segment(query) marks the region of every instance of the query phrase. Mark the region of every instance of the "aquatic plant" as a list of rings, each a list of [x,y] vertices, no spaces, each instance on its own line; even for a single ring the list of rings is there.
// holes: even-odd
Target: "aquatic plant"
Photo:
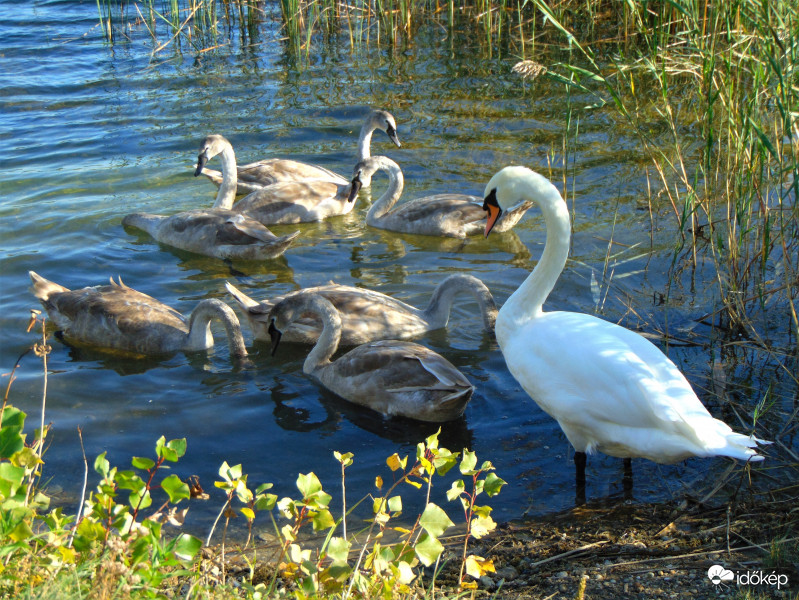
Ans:
[[[205,543],[209,549],[220,518],[226,519],[220,548],[202,554],[203,541],[181,530],[188,508],[178,509],[179,504],[210,499],[195,476],[184,480],[174,473],[163,476],[186,453],[186,439],[156,440],[154,457],[133,456],[130,469],[123,470],[111,465],[103,451],[92,464],[99,481],[86,498],[86,482],[76,516],[67,515],[62,507],[51,508],[47,491],[35,485],[42,473],[41,451],[46,436],[40,431],[31,445],[26,442],[25,413],[7,402],[15,368],[10,377],[0,415],[0,501],[4,508],[0,521],[0,593],[3,597],[76,595],[91,587],[99,597],[162,597],[166,589],[181,587],[224,598],[234,591],[227,587],[227,525],[237,514],[247,518],[248,537],[236,554],[251,564],[250,577],[237,585],[248,599],[290,595],[295,598],[324,596],[382,598],[410,592],[410,584],[422,585],[423,567],[438,566],[444,550],[442,535],[455,524],[443,509],[430,500],[434,479],[445,475],[456,466],[465,480],[455,478],[446,498],[461,502],[467,531],[462,543],[459,585],[464,589],[476,587],[464,577],[477,578],[494,569],[491,560],[468,554],[468,540],[482,538],[496,528],[488,506],[477,504],[478,497],[498,495],[505,482],[493,473],[494,467],[487,461],[478,466],[475,454],[465,449],[462,456],[438,446],[438,431],[418,444],[414,462],[394,454],[385,460],[394,481],[385,490],[382,476],[375,476],[376,493],[368,495],[347,510],[345,469],[353,463],[353,454],[333,453],[341,468],[342,515],[334,518],[330,506],[332,499],[314,473],[300,474],[295,483],[300,496],[278,498],[266,483],[251,490],[240,465],[221,464],[215,484],[226,496]],[[274,567],[269,581],[252,582],[258,553],[252,541],[252,527],[258,513],[269,513],[277,542],[265,559]],[[424,509],[410,524],[398,521],[404,505],[399,488],[406,486],[425,491]],[[366,500],[371,500],[373,514],[368,526],[353,535],[352,510]],[[47,352],[44,320],[34,315],[32,324],[41,323],[43,342],[33,346],[44,361]],[[165,525],[176,527],[180,533],[168,534]]]

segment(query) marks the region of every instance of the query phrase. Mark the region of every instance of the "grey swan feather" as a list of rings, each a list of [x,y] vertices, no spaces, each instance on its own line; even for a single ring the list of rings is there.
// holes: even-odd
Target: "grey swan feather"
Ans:
[[[237,167],[237,183],[236,194],[240,195],[252,193],[268,185],[275,183],[289,181],[301,181],[307,179],[319,179],[346,185],[349,180],[330,170],[320,166],[287,159],[273,158],[262,160]],[[379,130],[385,131],[390,140],[399,148],[401,144],[397,134],[395,118],[389,112],[382,110],[374,110],[368,114],[359,133],[357,162],[370,156],[370,145],[373,132]],[[199,159],[197,165],[198,172],[207,177],[219,187],[224,180],[223,172],[205,168],[206,161]]]
[[[338,348],[342,326],[340,314],[328,300],[317,294],[304,294],[289,297],[276,304],[269,313],[269,328],[272,339],[272,354],[276,351],[284,330],[306,314],[314,314],[323,324],[322,332],[303,364],[303,372],[340,397],[388,416],[400,416],[430,422],[443,422],[457,418],[463,413],[475,389],[465,376],[445,358],[431,350],[413,342],[390,340],[371,342],[360,345],[331,362],[331,358]]]
[[[419,309],[382,293],[367,289],[335,284],[306,288],[262,302],[255,301],[227,281],[226,288],[235,299],[251,327],[254,339],[269,340],[269,314],[274,304],[288,298],[317,294],[331,302],[339,313],[342,324],[340,338],[340,345],[352,346],[383,339],[409,339],[420,336],[429,331],[447,326],[452,305],[455,297],[460,294],[471,294],[477,301],[486,331],[492,332],[498,311],[496,304],[488,288],[477,278],[463,273],[447,276],[434,290],[426,309]],[[316,342],[322,329],[321,321],[309,314],[293,320],[283,332],[283,340],[309,344]]]
[[[350,199],[351,184],[347,182],[339,183],[323,179],[310,179],[299,181],[283,181],[266,186],[249,194],[235,203],[236,174],[235,169],[235,159],[229,141],[220,135],[214,134],[206,137],[200,147],[198,159],[198,165],[216,156],[221,156],[223,179],[212,210],[231,210],[265,225],[319,221],[331,216],[345,215],[354,208],[354,199]],[[199,175],[200,171],[199,166],[194,175]]]
[[[252,217],[230,208],[235,198],[236,173],[227,160],[223,160],[222,167],[226,181],[220,188],[213,208],[186,211],[169,216],[146,213],[136,213],[125,216],[122,221],[123,225],[140,229],[148,233],[158,242],[191,252],[224,259],[266,260],[282,255],[300,233],[296,232],[283,236],[276,236],[269,229]],[[205,138],[200,145],[200,155],[213,156],[222,153],[229,144],[222,136],[213,135]]]
[[[200,301],[188,318],[167,305],[124,284],[120,278],[118,282],[110,281],[110,285],[89,287],[72,290],[44,278],[32,271],[28,271],[32,282],[31,293],[40,300],[50,319],[67,337],[82,343],[134,355],[153,355],[173,353],[179,351],[196,351],[210,349],[214,343],[210,322],[214,319],[220,320],[226,330],[231,356],[243,359],[247,354],[238,318],[228,305],[217,299],[207,299]]]
[[[414,199],[395,206],[403,191],[404,177],[398,164],[385,156],[373,156],[355,165],[351,187],[350,199],[354,200],[360,188],[360,182],[365,178],[371,180],[372,175],[379,170],[385,171],[389,178],[389,186],[382,196],[371,205],[365,221],[372,227],[405,233],[460,238],[481,234],[485,230],[486,214],[482,209],[483,199],[475,196],[455,193],[445,193]],[[500,232],[510,230],[534,203],[523,199],[519,204],[505,211],[493,230]]]

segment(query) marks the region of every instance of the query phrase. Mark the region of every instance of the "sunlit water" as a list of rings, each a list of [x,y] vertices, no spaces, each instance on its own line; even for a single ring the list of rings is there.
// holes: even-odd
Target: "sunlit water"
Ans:
[[[235,44],[199,58],[166,50],[152,58],[146,36],[110,47],[102,41],[93,2],[0,3],[0,133],[3,150],[0,185],[2,371],[7,373],[35,337],[25,332],[30,310],[39,304],[27,290],[29,269],[71,288],[104,283],[112,275],[188,314],[202,298],[226,298],[226,279],[257,299],[331,281],[372,288],[423,308],[436,284],[447,274],[465,271],[484,280],[501,305],[539,257],[546,232],[536,210],[531,211],[513,232],[460,241],[394,234],[366,227],[363,196],[352,215],[299,226],[303,234],[283,257],[262,263],[231,264],[162,247],[119,222],[127,212],[168,213],[211,204],[216,188],[191,172],[200,138],[218,132],[232,140],[240,163],[276,155],[314,161],[349,176],[360,124],[369,108],[385,108],[395,115],[403,148],[398,150],[378,131],[371,151],[389,155],[404,168],[407,198],[449,190],[480,194],[491,175],[506,164],[521,163],[545,173],[563,190],[565,161],[575,232],[571,259],[547,306],[592,313],[600,306],[604,317],[652,332],[655,324],[676,329],[713,306],[712,268],[701,266],[673,291],[670,306],[658,306],[655,293],[665,291],[675,237],[666,218],[651,238],[646,181],[633,137],[628,137],[607,111],[582,112],[578,139],[570,135],[568,157],[562,152],[569,106],[563,88],[548,80],[524,85],[510,70],[513,57],[485,58],[462,40],[450,45],[440,32],[396,53],[375,49],[354,53],[324,45],[301,61],[288,56],[275,23],[261,26],[259,44],[243,51]],[[189,451],[174,471],[184,478],[196,474],[213,500],[192,505],[190,527],[205,532],[223,497],[212,485],[221,462],[242,463],[250,483],[273,482],[278,495],[296,495],[295,475],[314,471],[337,498],[340,470],[331,452],[353,452],[356,463],[346,471],[349,502],[372,490],[375,475],[391,478],[382,461],[391,454],[414,455],[416,444],[437,428],[405,420],[388,420],[325,393],[300,371],[306,349],[284,345],[274,359],[265,344],[251,344],[254,368],[233,369],[225,343],[208,354],[177,355],[166,360],[134,361],[67,346],[53,338],[48,363],[46,421],[53,424],[44,473],[62,503],[78,503],[84,467],[78,429],[90,463],[103,450],[113,465],[128,468],[130,456],[151,456],[158,436],[187,438]],[[454,308],[450,327],[417,340],[448,357],[477,388],[463,418],[442,426],[441,444],[451,449],[472,448],[480,460],[491,460],[508,485],[491,502],[496,520],[560,510],[574,504],[572,451],[556,423],[542,412],[509,375],[496,342],[483,333],[474,303],[462,298]],[[725,470],[728,461],[714,458],[664,466],[636,460],[636,500],[658,500],[693,491]],[[10,401],[27,412],[30,434],[40,418],[42,380],[41,361],[28,354],[18,370]],[[601,456],[589,459],[589,498],[618,497],[621,484],[621,461]],[[712,356],[699,346],[669,350],[705,398]],[[603,274],[610,238],[623,263]],[[710,410],[740,429],[734,414],[709,401]],[[385,176],[376,175],[370,197],[377,198],[385,188]],[[628,312],[619,290],[632,300],[635,313]],[[274,227],[276,234],[295,230],[295,226]],[[572,98],[575,108],[589,102]]]

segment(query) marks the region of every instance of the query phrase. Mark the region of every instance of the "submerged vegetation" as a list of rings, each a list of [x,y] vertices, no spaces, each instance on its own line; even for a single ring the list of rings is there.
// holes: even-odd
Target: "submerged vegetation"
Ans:
[[[214,50],[236,30],[251,44],[259,23],[272,18],[281,18],[288,51],[304,54],[332,37],[345,40],[355,54],[375,46],[396,47],[413,42],[420,27],[436,27],[452,35],[467,35],[488,59],[495,55],[512,57],[521,76],[539,75],[563,84],[589,103],[570,101],[563,145],[563,182],[568,187],[571,141],[579,137],[579,123],[587,111],[601,110],[636,133],[649,187],[645,191],[653,232],[665,226],[674,231],[675,248],[670,287],[663,301],[701,264],[713,264],[718,305],[700,319],[727,339],[772,353],[789,378],[799,370],[797,359],[799,268],[799,208],[795,202],[799,188],[799,8],[796,3],[743,0],[735,2],[545,2],[541,0],[410,1],[406,0],[345,1],[319,0],[280,0],[279,5],[253,0],[173,0],[158,7],[153,0],[129,3],[97,0],[106,39],[115,43],[139,24],[152,36],[155,53],[169,47],[201,53]]]

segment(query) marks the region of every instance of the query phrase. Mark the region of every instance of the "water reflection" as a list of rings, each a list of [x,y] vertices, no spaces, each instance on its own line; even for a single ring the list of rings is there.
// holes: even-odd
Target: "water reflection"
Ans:
[[[123,230],[120,218],[131,212],[173,213],[213,204],[214,186],[190,177],[197,142],[214,131],[234,141],[240,163],[276,155],[321,164],[347,176],[353,168],[358,128],[369,108],[389,109],[397,119],[402,149],[379,137],[374,142],[404,169],[408,199],[453,190],[477,195],[502,166],[522,163],[547,175],[566,196],[574,218],[573,254],[546,307],[594,313],[656,335],[663,330],[698,344],[725,334],[717,320],[697,321],[717,303],[718,276],[711,261],[696,261],[683,249],[674,257],[672,221],[659,218],[672,209],[664,197],[641,201],[648,182],[638,154],[639,136],[614,120],[612,111],[579,111],[593,101],[546,78],[522,85],[502,58],[457,32],[419,31],[414,42],[391,48],[349,48],[349,39],[312,40],[307,55],[288,52],[276,21],[267,18],[256,32],[222,34],[218,50],[194,56],[170,50],[153,57],[138,42],[109,47],[86,33],[96,22],[96,10],[85,3],[58,3],[25,3],[8,12],[0,3],[0,36],[9,41],[0,78],[0,124],[7,142],[0,208],[2,333],[0,364],[10,366],[32,339],[25,331],[30,307],[39,304],[27,291],[29,268],[74,287],[121,273],[125,282],[185,313],[207,296],[228,300],[223,284],[227,278],[258,299],[330,281],[378,290],[417,307],[425,307],[436,284],[449,273],[466,272],[484,280],[500,305],[515,290],[542,254],[545,233],[540,214],[533,208],[511,232],[461,241],[402,235],[366,227],[364,218],[380,184],[345,217],[303,225],[295,245],[279,259],[261,263],[225,262],[160,246],[144,233]],[[159,434],[189,439],[185,470],[212,481],[222,460],[244,463],[254,480],[291,481],[303,470],[334,478],[340,466],[329,459],[329,448],[358,452],[365,472],[351,481],[354,496],[372,488],[375,469],[393,452],[410,452],[429,431],[425,425],[387,419],[324,393],[300,371],[307,349],[281,348],[281,356],[272,358],[267,344],[252,344],[253,368],[237,370],[220,344],[218,351],[134,362],[55,342],[46,411],[58,431],[83,424],[90,457],[106,449],[122,462],[148,451]],[[471,299],[454,305],[449,327],[418,339],[453,362],[478,388],[462,419],[444,427],[442,444],[455,451],[470,446],[510,483],[492,503],[496,520],[517,516],[526,507],[539,514],[573,505],[573,462],[558,426],[527,397],[509,374],[495,341],[485,335]],[[700,389],[724,389],[740,407],[703,391],[711,411],[733,424],[751,412],[752,398],[777,398],[769,417],[794,411],[797,383],[772,359],[733,337],[734,345],[710,357],[702,346],[668,346],[667,351]],[[722,472],[725,462],[708,460],[661,468],[645,462],[635,464],[637,499],[667,498]],[[66,489],[82,476],[82,456],[76,440],[55,437],[46,470]],[[32,412],[40,405],[41,367],[28,357],[18,373],[11,401]],[[618,493],[619,461],[596,459],[589,462],[588,497]],[[667,147],[673,142],[654,119],[651,144]],[[769,332],[784,327],[784,312],[767,313]],[[19,34],[23,16],[43,25]],[[579,115],[579,135],[572,137],[567,125]],[[787,434],[783,440],[794,452],[798,439]],[[48,53],[47,65],[33,58]]]

